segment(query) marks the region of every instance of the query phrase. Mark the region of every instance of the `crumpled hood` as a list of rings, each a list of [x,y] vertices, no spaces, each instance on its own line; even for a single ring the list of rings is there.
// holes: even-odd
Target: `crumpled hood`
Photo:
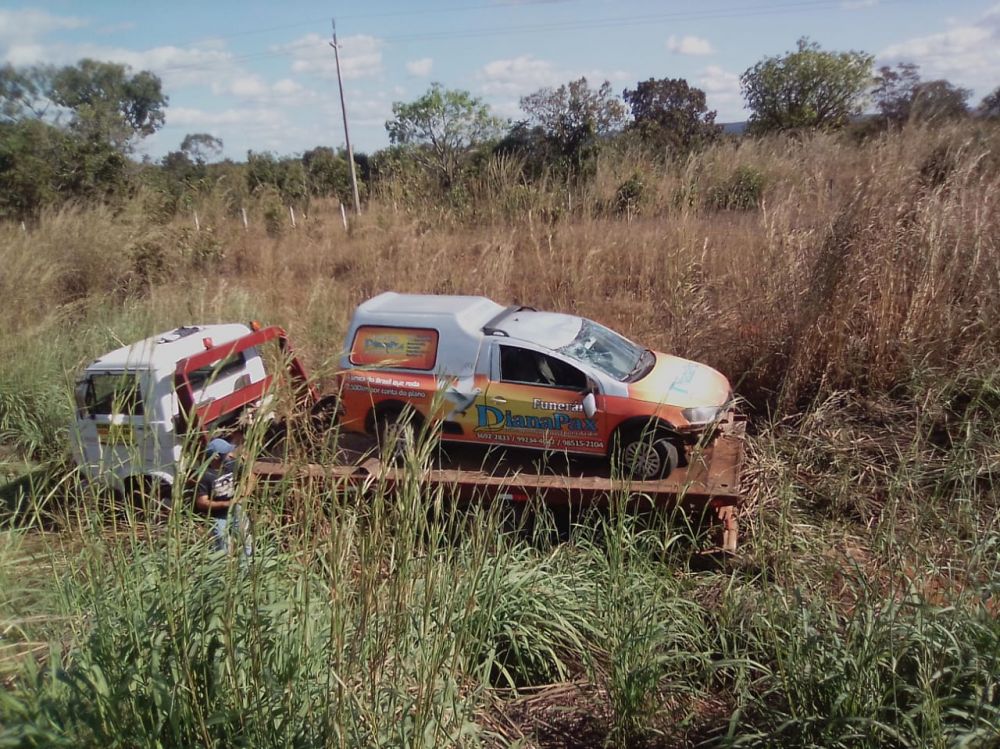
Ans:
[[[681,408],[720,406],[727,402],[731,393],[730,383],[724,375],[709,366],[679,357],[654,351],[657,360],[653,368],[642,380],[629,384],[630,397],[653,403],[675,406]]]

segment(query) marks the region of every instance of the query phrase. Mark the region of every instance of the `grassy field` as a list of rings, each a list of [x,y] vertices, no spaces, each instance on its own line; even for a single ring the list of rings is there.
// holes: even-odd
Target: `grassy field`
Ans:
[[[721,144],[682,163],[657,167],[632,154],[607,155],[586,187],[520,184],[515,163],[498,162],[462,195],[432,206],[403,184],[385,190],[345,232],[337,206],[314,202],[294,229],[251,211],[248,231],[217,194],[199,206],[200,232],[186,215],[161,224],[149,218],[150,196],[138,195],[121,211],[81,207],[43,216],[34,227],[0,226],[0,496],[6,505],[0,542],[0,746],[584,746],[995,747],[1000,734],[1000,130],[983,123],[948,129],[908,130],[858,143],[835,134]],[[623,512],[618,498],[606,513],[580,516],[568,539],[557,539],[544,512],[519,531],[498,505],[458,513],[414,476],[398,497],[377,491],[367,500],[279,484],[253,498],[257,552],[250,564],[211,556],[198,522],[180,512],[156,527],[111,507],[111,498],[80,490],[64,459],[72,372],[114,345],[184,323],[259,319],[284,325],[321,378],[332,374],[350,311],[362,298],[386,290],[475,294],[593,317],[652,347],[707,362],[731,377],[751,419],[740,556],[706,565],[683,521]]]

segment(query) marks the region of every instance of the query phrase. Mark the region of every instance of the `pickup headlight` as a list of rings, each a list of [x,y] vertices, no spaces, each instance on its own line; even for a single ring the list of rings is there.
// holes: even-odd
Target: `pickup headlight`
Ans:
[[[726,406],[712,406],[710,407],[700,407],[684,409],[682,413],[689,423],[696,425],[708,424],[716,420],[716,419]]]

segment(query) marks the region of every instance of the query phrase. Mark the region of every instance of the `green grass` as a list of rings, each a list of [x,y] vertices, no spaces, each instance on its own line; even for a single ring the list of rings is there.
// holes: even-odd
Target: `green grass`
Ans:
[[[834,529],[856,513],[854,505],[833,503],[820,516],[797,505],[795,475],[772,475],[761,515],[768,527],[752,527],[741,557],[729,565],[695,572],[697,547],[668,515],[638,517],[613,504],[607,513],[582,515],[567,541],[553,539],[542,517],[534,532],[512,532],[498,505],[453,510],[440,492],[421,485],[417,469],[399,494],[377,491],[360,501],[349,495],[288,485],[261,488],[252,501],[257,551],[251,561],[209,553],[204,524],[180,508],[165,525],[148,527],[127,512],[112,524],[104,497],[70,486],[77,500],[60,518],[62,532],[7,531],[0,546],[0,623],[5,633],[5,689],[0,695],[0,746],[488,746],[539,741],[538,718],[569,732],[588,726],[579,740],[617,745],[809,746],[813,747],[988,746],[1000,739],[1000,627],[996,604],[1000,534],[988,518],[965,528],[963,541],[943,550],[926,544],[926,525],[880,515],[877,532],[839,540]],[[762,465],[780,459],[782,470],[806,466],[824,433],[821,408],[794,429],[767,430],[751,444]],[[816,492],[836,499],[866,470],[865,456],[841,450],[835,465],[811,469]],[[947,506],[973,487],[966,451],[955,451],[926,481],[960,471],[965,483],[940,482],[934,504],[943,519],[961,511]],[[881,476],[897,504],[926,494],[925,486]],[[904,452],[897,457],[902,475],[918,477]],[[988,435],[971,428],[966,437],[976,445]],[[790,543],[770,537],[787,524]],[[837,407],[847,424],[848,403]]]

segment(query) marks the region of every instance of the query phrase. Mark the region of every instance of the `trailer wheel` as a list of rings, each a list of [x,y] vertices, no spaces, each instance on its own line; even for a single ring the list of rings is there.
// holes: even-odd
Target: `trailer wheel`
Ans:
[[[651,481],[665,478],[677,467],[679,459],[677,448],[666,438],[651,435],[647,432],[637,432],[629,435],[624,439],[620,452],[621,466],[625,476],[638,481]]]

